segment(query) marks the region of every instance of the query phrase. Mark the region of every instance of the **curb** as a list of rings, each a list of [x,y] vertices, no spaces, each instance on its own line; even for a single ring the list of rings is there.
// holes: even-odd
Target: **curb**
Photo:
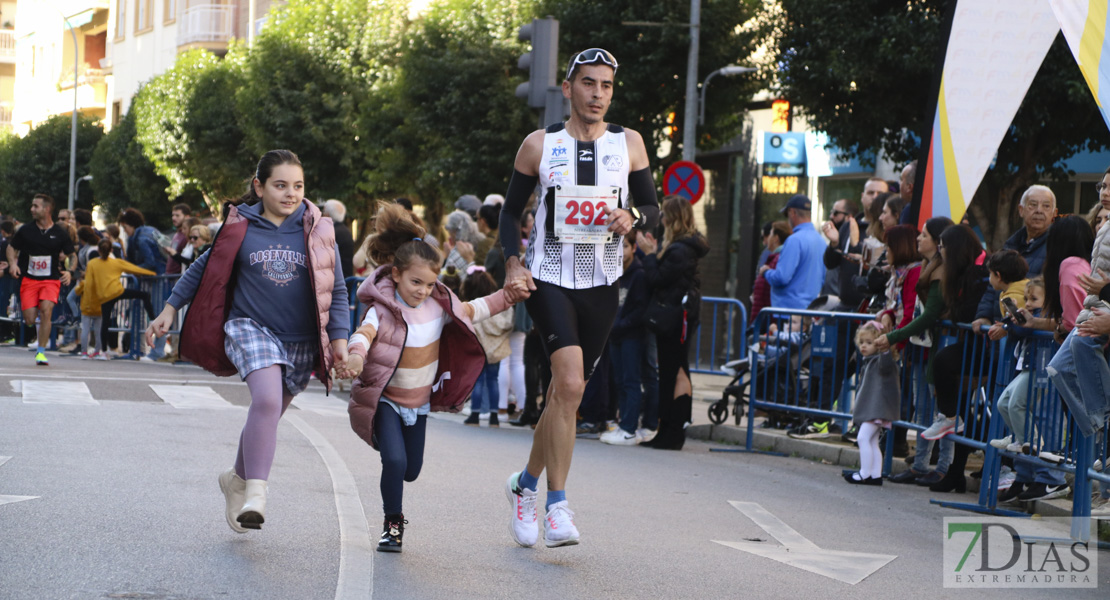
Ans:
[[[849,468],[859,466],[859,452],[857,447],[812,440],[790,438],[784,433],[777,433],[756,429],[753,433],[753,450],[780,452],[792,457],[798,457]],[[688,438],[737,446],[746,446],[747,430],[744,426],[701,424],[688,426],[685,433]],[[1071,500],[1054,499],[1034,502],[1033,514],[1048,517],[1070,517],[1072,508]],[[1096,513],[1092,518],[1097,523],[1099,539],[1110,540],[1110,517]],[[892,463],[892,473],[899,473],[909,468],[901,459],[895,459]],[[969,478],[968,493],[978,494],[978,481]]]

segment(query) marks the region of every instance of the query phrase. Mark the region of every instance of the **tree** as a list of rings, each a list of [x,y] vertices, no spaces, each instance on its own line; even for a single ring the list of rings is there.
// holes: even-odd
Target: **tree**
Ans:
[[[0,188],[0,213],[14,214],[22,220],[30,220],[29,208],[32,197],[39,192],[54,197],[56,210],[65,208],[68,201],[71,136],[71,115],[57,115],[42,123],[23,138],[9,140],[3,147],[4,158],[0,162],[0,181],[5,182]],[[104,134],[95,118],[79,115],[77,131],[76,177],[87,174],[90,160],[96,146]],[[81,186],[74,207],[91,209],[93,204],[93,192],[88,186]]]
[[[935,101],[934,76],[941,45],[941,21],[951,2],[943,0],[911,0],[905,3],[882,0],[781,0],[782,12],[772,15],[767,24],[777,50],[773,59],[781,70],[777,83],[780,92],[800,108],[812,128],[825,131],[846,156],[868,160],[881,150],[898,164],[915,159],[932,122]],[[1057,37],[998,150],[997,158],[972,200],[968,210],[986,236],[989,247],[998,248],[1018,224],[1016,204],[1025,188],[1045,178],[1062,179],[1068,177],[1062,162],[1082,149],[1097,151],[1110,146],[1110,134],[1062,36]]]
[[[486,1],[477,3],[451,0],[435,6],[407,29],[403,45],[406,50],[396,58],[390,78],[380,94],[368,97],[362,106],[361,135],[372,142],[368,147],[370,167],[364,174],[364,191],[373,196],[415,195],[426,205],[430,221],[438,222],[444,208],[465,192],[480,195],[505,192],[517,147],[536,125],[526,105],[514,95],[521,73],[514,67],[522,48],[514,39],[516,26],[532,17],[513,3]]]
[[[379,40],[393,35],[408,6],[398,0],[373,2],[369,7],[365,0],[340,0],[326,3],[306,0],[295,0],[275,12],[249,52],[245,82],[236,96],[248,147],[256,156],[275,148],[287,148],[299,154],[304,167],[307,193],[317,199],[332,197],[347,199],[354,194],[366,168],[366,146],[375,144],[376,140],[361,140],[357,126],[359,102],[373,95],[373,84],[380,74],[378,53],[389,51]]]
[[[560,21],[560,63],[564,69],[572,53],[598,45],[610,51],[620,62],[613,102],[606,120],[631,127],[643,135],[650,157],[654,160],[659,146],[672,141],[663,165],[680,158],[685,106],[685,85],[689,44],[689,0],[542,0],[537,15],[552,15]],[[710,72],[727,65],[748,65],[760,41],[757,30],[743,26],[762,12],[762,2],[755,0],[703,0],[701,7],[698,82],[702,82]],[[729,141],[742,131],[744,106],[761,87],[760,78],[751,76],[714,78],[706,98],[706,123],[698,128],[699,149],[711,150]],[[670,24],[664,27],[624,25],[625,20]]]
[[[169,182],[169,196],[179,196],[193,187],[203,193],[205,201],[215,213],[221,201],[235,198],[243,193],[257,157],[245,149],[234,96],[244,83],[243,48],[234,45],[226,57],[221,59],[204,50],[192,50],[181,55],[173,67],[150,81],[137,93],[131,109],[136,115],[136,135],[145,155],[154,165],[155,171]]]
[[[142,211],[148,224],[162,229],[170,224],[171,201],[166,191],[170,183],[155,171],[153,163],[143,154],[142,145],[136,140],[135,111],[129,111],[121,120],[99,143],[90,162],[91,184],[96,200],[110,220],[125,208],[134,207]]]

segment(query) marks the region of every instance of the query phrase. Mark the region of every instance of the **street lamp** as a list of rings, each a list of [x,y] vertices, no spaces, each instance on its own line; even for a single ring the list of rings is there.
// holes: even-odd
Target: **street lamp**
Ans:
[[[80,183],[93,180],[93,176],[90,174],[82,177],[76,180],[75,189],[73,194],[73,198],[70,203],[71,207],[79,195]],[[70,208],[71,213],[72,212],[73,208]]]
[[[710,73],[706,78],[703,83],[700,91],[698,119],[698,125],[703,127],[705,118],[705,98],[707,91],[707,87],[711,79],[717,75],[728,76],[733,76],[757,71],[757,68],[729,65],[716,70]]]
[[[76,32],[66,15],[56,6],[51,5],[62,17],[69,29],[73,37],[74,57],[74,78],[73,82],[74,94],[74,104],[71,122],[71,146],[70,165],[68,181],[69,187],[68,192],[68,208],[71,212],[74,209],[75,169],[77,138],[78,75],[80,49],[78,48]]]

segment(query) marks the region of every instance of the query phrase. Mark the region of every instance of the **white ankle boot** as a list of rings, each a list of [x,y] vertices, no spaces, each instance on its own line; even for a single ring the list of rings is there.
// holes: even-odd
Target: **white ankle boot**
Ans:
[[[225,517],[231,529],[237,533],[247,533],[246,529],[241,526],[236,519],[244,505],[246,482],[235,473],[234,467],[221,474],[218,479],[220,488],[224,495],[226,504]]]
[[[264,516],[266,503],[267,481],[259,479],[248,479],[245,483],[245,501],[237,517],[237,522],[247,529],[260,529],[265,520]]]

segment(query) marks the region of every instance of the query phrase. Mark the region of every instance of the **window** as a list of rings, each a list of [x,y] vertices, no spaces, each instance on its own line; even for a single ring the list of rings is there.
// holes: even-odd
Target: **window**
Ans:
[[[163,0],[163,5],[164,11],[163,18],[163,22],[167,24],[175,22],[176,16],[176,7],[177,3],[176,0]]]
[[[118,125],[122,117],[121,112],[122,104],[122,100],[117,100],[113,102],[112,106],[111,123],[114,128],[117,124]]]
[[[126,9],[128,0],[116,0],[115,40],[124,39],[126,27]]]
[[[135,33],[139,34],[147,31],[153,28],[153,11],[152,0],[136,0]]]

